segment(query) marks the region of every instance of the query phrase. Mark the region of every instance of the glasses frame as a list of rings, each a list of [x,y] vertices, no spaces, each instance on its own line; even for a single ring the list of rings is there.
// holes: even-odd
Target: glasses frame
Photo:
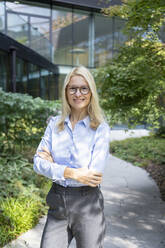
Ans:
[[[79,91],[82,95],[86,95],[90,92],[90,88],[88,86],[76,87],[68,87],[67,85],[67,89],[70,95],[72,95],[76,94],[78,89],[79,89]],[[87,88],[89,90],[87,91],[89,92],[85,93],[82,92],[83,88]],[[73,94],[72,92],[71,94],[71,90],[74,90]]]

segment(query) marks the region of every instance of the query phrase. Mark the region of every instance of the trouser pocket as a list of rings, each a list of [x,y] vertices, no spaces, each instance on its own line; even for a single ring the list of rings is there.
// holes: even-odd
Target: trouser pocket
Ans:
[[[53,186],[52,186],[47,195],[46,198],[47,205],[49,206],[48,214],[49,214],[56,218],[57,219],[65,219],[66,217],[66,211],[64,195],[58,192],[59,193],[55,192],[55,190]]]
[[[104,210],[104,198],[102,193],[100,189],[97,191],[98,199],[101,210]]]

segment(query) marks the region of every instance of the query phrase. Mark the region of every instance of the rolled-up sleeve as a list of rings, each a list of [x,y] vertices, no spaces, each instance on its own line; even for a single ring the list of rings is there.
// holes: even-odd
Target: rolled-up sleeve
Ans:
[[[47,148],[51,153],[52,145],[52,131],[53,127],[55,124],[54,118],[52,118],[49,122],[41,141],[38,147],[35,155],[34,156],[34,160],[33,158],[34,163],[33,167],[35,172],[51,179],[54,181],[59,180],[65,180],[64,175],[64,171],[66,167],[66,165],[56,164],[58,163],[48,161],[48,160],[43,159],[36,153],[43,150],[41,149],[43,148]]]
[[[110,141],[110,128],[107,123],[103,123],[97,128],[95,139],[94,146],[92,154],[92,158],[89,167],[89,169],[97,171],[103,173],[105,167],[107,163],[109,155]]]

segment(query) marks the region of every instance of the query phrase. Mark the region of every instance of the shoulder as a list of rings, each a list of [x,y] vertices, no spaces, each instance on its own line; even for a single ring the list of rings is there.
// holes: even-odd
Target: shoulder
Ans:
[[[103,130],[106,131],[110,131],[110,129],[109,125],[106,121],[102,121],[104,122],[101,122],[97,129],[99,131]]]
[[[100,124],[96,130],[96,136],[98,137],[99,136],[106,139],[110,139],[110,128],[107,122],[103,121],[105,122],[100,123]]]
[[[61,116],[59,115],[55,116],[52,116],[48,117],[47,122],[47,126],[51,127],[56,126],[56,125],[60,119]]]
[[[60,121],[58,120],[62,117],[59,115],[55,116],[51,116],[50,120],[53,122],[55,122]]]

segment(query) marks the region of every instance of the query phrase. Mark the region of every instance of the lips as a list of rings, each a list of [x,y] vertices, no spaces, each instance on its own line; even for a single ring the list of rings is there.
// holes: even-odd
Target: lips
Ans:
[[[86,99],[74,99],[72,100],[76,103],[80,103],[84,101]]]

